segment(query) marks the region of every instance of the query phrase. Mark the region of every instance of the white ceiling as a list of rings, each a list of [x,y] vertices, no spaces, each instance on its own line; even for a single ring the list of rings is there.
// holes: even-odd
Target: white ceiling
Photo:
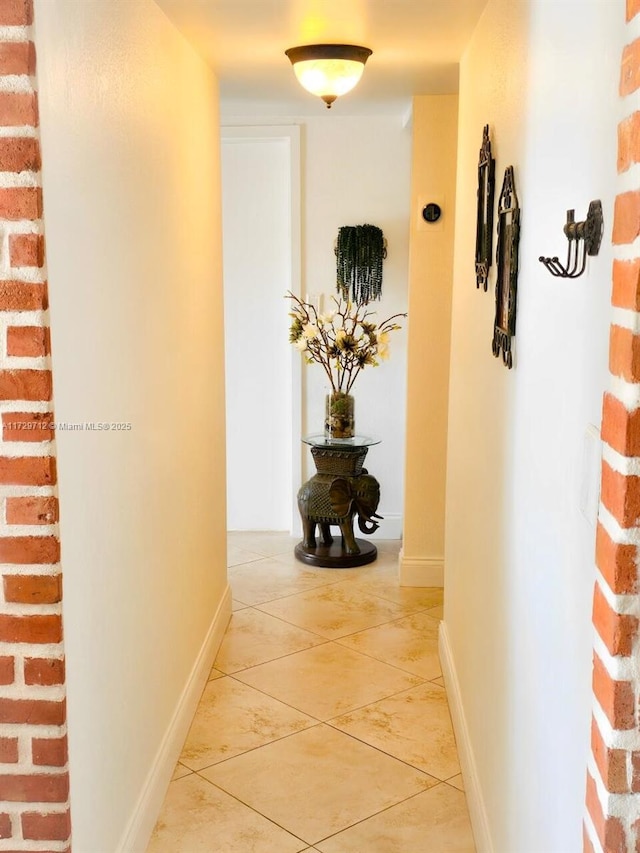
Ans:
[[[487,0],[155,0],[158,4],[212,66],[219,78],[223,112],[228,115],[263,114],[297,115],[321,113],[327,109],[320,100],[303,91],[296,81],[284,50],[295,45],[326,42],[359,44],[373,49],[362,80],[355,90],[337,101],[332,110],[333,114],[395,113],[406,110],[413,94],[439,94],[457,92],[457,64]]]

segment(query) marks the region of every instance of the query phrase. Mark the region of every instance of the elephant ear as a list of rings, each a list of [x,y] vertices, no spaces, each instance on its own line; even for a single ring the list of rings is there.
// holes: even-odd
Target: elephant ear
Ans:
[[[340,517],[345,516],[349,513],[353,497],[353,493],[351,485],[345,478],[336,478],[332,483],[329,490],[329,497],[332,509],[335,514]]]
[[[376,513],[380,498],[380,487],[378,481],[373,477],[369,475],[364,475],[361,479],[362,488],[359,489],[356,501],[359,515],[370,521],[374,517],[381,518]]]

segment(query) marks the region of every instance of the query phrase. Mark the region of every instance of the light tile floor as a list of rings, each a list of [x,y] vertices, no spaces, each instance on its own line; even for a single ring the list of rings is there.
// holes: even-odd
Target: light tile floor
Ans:
[[[344,570],[316,569],[297,562],[292,554],[295,541],[282,533],[229,533],[228,561],[230,581],[234,596],[234,612],[191,727],[148,848],[148,853],[457,853],[475,853],[456,748],[437,652],[438,621],[442,616],[442,590],[400,588],[397,579],[398,542],[377,542],[379,558],[370,566]]]

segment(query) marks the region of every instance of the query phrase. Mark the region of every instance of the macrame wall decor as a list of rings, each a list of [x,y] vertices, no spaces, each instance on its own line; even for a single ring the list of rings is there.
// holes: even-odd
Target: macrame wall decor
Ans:
[[[335,247],[337,263],[337,290],[343,297],[359,305],[380,299],[382,286],[382,265],[387,253],[385,240],[381,229],[372,225],[366,225],[340,227]]]

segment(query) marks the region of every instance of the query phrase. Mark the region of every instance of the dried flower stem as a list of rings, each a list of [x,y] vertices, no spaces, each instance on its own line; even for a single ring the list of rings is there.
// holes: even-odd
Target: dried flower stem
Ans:
[[[332,298],[335,308],[329,316],[318,314],[315,307],[290,292],[286,295],[293,303],[291,315],[293,319],[290,331],[290,341],[306,355],[307,363],[315,362],[321,365],[329,380],[333,392],[350,393],[356,378],[366,365],[379,366],[378,358],[387,358],[387,339],[390,332],[402,328],[394,321],[407,314],[395,314],[377,325],[369,320],[371,313],[362,305],[355,305],[342,299]]]

